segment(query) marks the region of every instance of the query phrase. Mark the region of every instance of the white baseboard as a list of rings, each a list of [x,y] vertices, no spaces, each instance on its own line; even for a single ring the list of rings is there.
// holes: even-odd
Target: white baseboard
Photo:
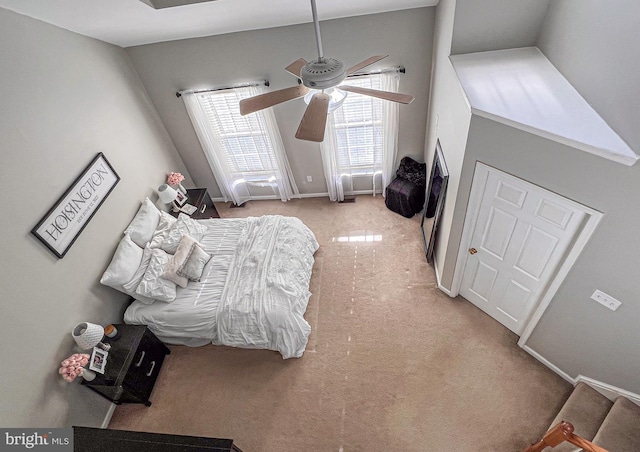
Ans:
[[[547,367],[553,371],[564,379],[570,383],[575,386],[577,381],[568,374],[549,361],[537,352],[532,349],[529,346],[525,345],[522,348],[531,355]]]
[[[553,364],[541,355],[525,344],[522,348],[539,361],[574,386],[581,382],[583,382],[591,387],[609,399],[613,401],[618,397],[622,396],[628,399],[640,407],[640,395],[624,389],[581,375],[574,378]]]
[[[105,429],[107,429],[109,425],[110,421],[117,406],[116,404],[112,403],[109,408],[102,423],[100,428]]]
[[[622,396],[630,400],[640,406],[640,395],[608,384],[582,375],[579,375],[576,379],[576,384],[580,382],[584,382],[609,399],[613,401],[618,397]]]
[[[309,198],[330,197],[328,192],[323,193],[309,193],[296,195],[292,196],[293,199],[300,198],[300,199]],[[355,191],[345,196],[368,195],[374,195],[372,196],[382,195],[382,192],[378,191],[374,194],[372,190],[362,190],[358,191]],[[254,197],[252,200],[274,200],[281,199],[277,196],[273,195],[265,196]],[[220,202],[222,203],[226,201],[221,197],[212,198],[212,202]]]
[[[451,290],[445,287],[441,284],[441,276],[438,270],[438,267],[434,251],[433,260],[434,267],[435,273],[437,286],[439,290],[440,290],[447,295],[452,298],[454,298],[458,295],[452,293]]]

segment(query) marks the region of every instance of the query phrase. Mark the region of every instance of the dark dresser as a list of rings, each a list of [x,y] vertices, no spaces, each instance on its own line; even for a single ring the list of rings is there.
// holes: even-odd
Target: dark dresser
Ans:
[[[121,324],[116,324],[118,335],[114,338],[104,337],[103,342],[111,345],[108,355],[104,374],[96,373],[96,378],[91,381],[83,380],[81,384],[88,387],[114,403],[142,403],[147,406],[151,406],[150,396],[166,355],[170,354],[170,350],[145,326]]]

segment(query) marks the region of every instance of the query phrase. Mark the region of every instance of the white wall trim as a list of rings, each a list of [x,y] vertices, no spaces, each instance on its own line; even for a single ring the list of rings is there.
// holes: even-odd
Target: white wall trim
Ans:
[[[433,261],[435,273],[437,285],[438,289],[440,290],[447,295],[452,298],[454,298],[457,296],[457,292],[454,296],[452,293],[448,288],[444,287],[441,283],[441,276],[438,270],[437,260],[435,254],[434,252],[434,263]]]
[[[517,344],[523,348],[557,291],[589,240],[603,216],[602,213],[569,199],[565,198],[585,213],[587,217],[585,225],[578,233],[576,240],[554,275],[550,278],[549,285],[527,323]],[[450,293],[456,296],[459,292],[466,264],[467,251],[470,244],[474,227],[472,223],[477,218],[486,184],[490,173],[502,173],[512,177],[516,177],[477,161],[474,170],[470,195],[466,214]],[[523,181],[530,184],[531,182]],[[537,186],[542,189],[547,189]]]
[[[609,399],[613,401],[618,397],[622,396],[630,400],[640,406],[640,395],[606,383],[581,375],[576,378],[576,384],[580,382],[584,382]]]
[[[471,241],[472,235],[474,229],[471,223],[473,219],[477,218],[481,203],[482,198],[489,174],[489,172],[482,174],[477,174],[478,165],[487,166],[477,161],[475,168],[470,191],[470,196],[467,206],[461,239],[455,266],[451,289],[451,293],[457,296],[459,292],[466,264],[466,254]],[[478,184],[477,190],[474,188]]]
[[[537,352],[525,344],[524,346],[521,346],[524,350],[547,367],[553,371],[564,379],[570,383],[575,386],[577,380],[573,378],[568,374],[552,363]]]
[[[574,386],[581,382],[585,383],[604,396],[613,401],[620,396],[625,397],[640,407],[640,395],[632,392],[603,382],[582,375],[578,375],[575,379],[528,346],[524,345],[522,348],[536,359]]]
[[[328,191],[323,193],[309,193],[292,196],[292,199],[301,198],[301,199],[308,198],[329,197]],[[347,196],[363,195],[374,195],[372,196],[382,195],[382,192],[378,191],[374,194],[373,194],[373,190],[360,190],[347,194]],[[281,199],[277,196],[273,195],[266,196],[258,196],[250,200],[276,200]],[[226,201],[221,197],[212,198],[212,202],[219,202],[223,203]]]
[[[587,221],[560,267],[551,281],[549,286],[523,331],[518,342],[519,346],[523,347],[531,335],[562,283],[582,252],[604,215],[603,214],[585,206],[581,206],[588,217]]]
[[[101,425],[100,428],[105,429],[107,429],[117,406],[115,403],[111,403],[109,408]]]
[[[628,166],[633,166],[640,158],[638,155],[623,154],[615,152],[605,148],[596,147],[585,142],[576,140],[556,134],[550,132],[540,128],[535,127],[476,108],[471,108],[472,113],[488,119],[544,138],[577,149],[581,150],[606,159],[612,161]]]

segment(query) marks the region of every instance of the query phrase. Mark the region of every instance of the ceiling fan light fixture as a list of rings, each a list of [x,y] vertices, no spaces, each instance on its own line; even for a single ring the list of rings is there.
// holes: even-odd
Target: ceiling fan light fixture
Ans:
[[[331,97],[327,113],[330,114],[334,112],[338,108],[342,105],[346,98],[348,93],[337,88],[331,88],[323,91]],[[321,90],[311,89],[304,97],[304,101],[308,106],[311,101],[312,97],[317,93],[322,92]]]

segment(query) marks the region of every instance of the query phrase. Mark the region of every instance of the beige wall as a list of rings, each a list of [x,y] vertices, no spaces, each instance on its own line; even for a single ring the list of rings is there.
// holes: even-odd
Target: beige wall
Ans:
[[[457,186],[448,190],[444,228],[448,228],[448,239],[440,243],[436,256],[440,258],[445,250],[444,262],[438,261],[444,288],[451,287],[475,164],[480,161],[581,203],[603,213],[604,217],[527,342],[528,346],[573,378],[583,375],[635,393],[640,393],[637,364],[640,360],[637,320],[640,316],[636,279],[637,259],[640,249],[636,238],[640,223],[640,215],[633,205],[640,187],[640,165],[628,167],[474,115],[463,146],[442,146],[448,160],[455,159],[453,178]],[[633,19],[640,15],[640,6],[635,2],[620,0],[605,5],[598,1],[558,0],[550,3],[537,42],[540,48],[587,100],[636,152],[640,152],[640,113],[637,108],[640,98],[637,82],[640,78],[640,65],[632,56],[640,52]],[[446,136],[442,130],[434,132],[436,115],[447,104],[437,100],[446,94],[451,95],[459,84],[451,82],[450,87],[435,85],[429,123],[430,136]],[[589,299],[595,289],[600,289],[621,301],[622,305],[615,313]],[[439,29],[441,10],[449,11],[454,0],[440,0],[435,40],[447,39],[449,31]],[[448,67],[436,53],[435,80]],[[454,21],[471,10],[460,9],[463,0],[458,0]],[[460,126],[466,121],[462,108],[454,118]],[[522,19],[518,13],[509,18],[516,23]]]
[[[539,32],[544,20],[549,0],[457,0],[455,20],[451,50],[451,54],[459,54],[533,46],[536,42]]]
[[[184,169],[180,159],[124,50],[5,10],[0,8],[0,119],[1,152],[0,167],[5,213],[2,217],[1,247],[3,254],[0,284],[2,299],[0,362],[0,425],[7,427],[54,427],[76,425],[100,426],[110,404],[99,396],[76,382],[67,384],[57,374],[60,361],[73,353],[75,344],[70,333],[76,323],[83,321],[105,324],[121,321],[125,296],[98,283],[125,228],[146,195],[153,196],[155,188],[162,183],[166,172]],[[57,259],[29,232],[98,152],[103,152],[122,179],[63,259]]]
[[[630,203],[640,191],[640,165],[628,167],[576,149],[474,115],[471,123],[464,166],[460,182],[461,193],[469,193],[476,161],[479,161],[587,206],[605,215],[588,243],[564,281],[526,344],[573,378],[582,375],[639,394],[638,363],[640,359],[640,331],[637,327],[637,320],[640,316],[637,283],[637,257],[640,252],[640,243],[636,238],[640,223],[640,210],[632,208]],[[622,301],[622,305],[615,313],[589,298],[597,288]],[[460,201],[455,209],[454,222],[464,223],[467,202]]]
[[[255,80],[269,79],[273,90],[295,85],[297,80],[283,69],[300,56],[310,60],[317,56],[313,24],[298,25],[132,47],[127,50],[164,123],[197,185],[208,187],[213,197],[221,196],[188,117],[183,102],[175,96],[176,91],[183,89],[222,87]],[[400,78],[400,91],[414,95],[416,99],[412,104],[400,107],[399,160],[406,154],[422,161],[428,100],[433,30],[434,8],[416,9],[326,21],[320,23],[325,56],[337,58],[350,66],[372,55],[389,54],[388,58],[370,68],[404,65],[407,73]],[[319,144],[297,140],[294,136],[306,105],[301,99],[273,107],[296,183],[302,194],[327,193],[320,152]],[[306,176],[312,176],[313,182],[308,183]]]
[[[450,175],[448,185],[446,199],[439,228],[434,254],[436,271],[439,277],[443,274],[444,265],[448,263],[446,257],[449,249],[454,247],[449,244],[449,236],[456,225],[452,222],[464,157],[471,112],[450,60],[456,4],[456,0],[440,0],[437,9],[434,42],[433,77],[431,83],[431,99],[427,129],[425,157],[430,170],[435,151],[436,141],[439,139]]]

